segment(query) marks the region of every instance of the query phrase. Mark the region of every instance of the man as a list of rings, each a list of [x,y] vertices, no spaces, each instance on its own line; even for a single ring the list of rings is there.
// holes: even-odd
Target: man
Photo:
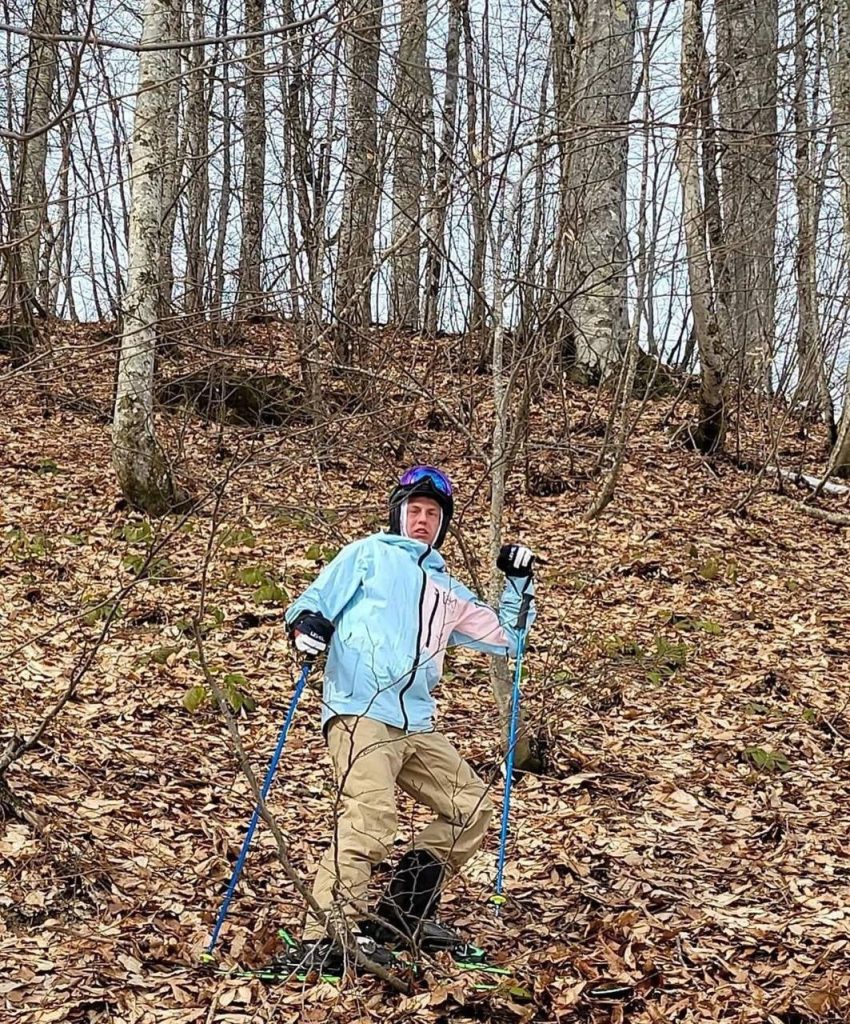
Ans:
[[[507,576],[498,614],[448,573],[440,552],[454,510],[451,481],[439,468],[418,465],[404,473],[390,497],[390,532],[372,535],[346,546],[287,610],[286,617],[296,649],[310,659],[327,652],[324,674],[322,724],[339,787],[335,836],[318,869],[312,894],[323,915],[339,909],[363,953],[380,964],[391,963],[391,955],[382,944],[402,934],[414,937],[425,948],[453,948],[461,939],[433,919],[446,873],[458,870],[481,845],[493,811],[485,786],[446,738],[434,730],[434,691],[440,680],[446,648],[455,644],[506,657],[516,653],[516,622],[524,596],[533,594],[531,550],[518,544],[503,547],[496,565]],[[415,837],[413,848],[402,857],[376,914],[391,927],[377,927],[367,917],[366,892],[372,867],[390,854],[397,827],[395,785],[435,811],[436,818]],[[339,962],[340,952],[327,934],[324,920],[311,915],[304,935],[305,961],[315,967]]]

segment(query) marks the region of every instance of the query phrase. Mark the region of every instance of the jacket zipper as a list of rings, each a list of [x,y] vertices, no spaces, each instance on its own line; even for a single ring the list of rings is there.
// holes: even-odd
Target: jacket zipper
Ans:
[[[431,642],[433,626],[439,604],[439,595],[438,591],[435,595],[434,604],[428,622],[428,629],[424,645],[426,649],[429,648]]]
[[[399,694],[400,709],[403,717],[403,728],[406,733],[410,724],[404,704],[404,696],[413,684],[421,656],[421,645],[423,626],[423,613],[424,601],[427,583],[427,574],[423,567],[424,561],[430,553],[431,549],[429,546],[417,562],[423,577],[419,598],[418,613],[418,626],[416,642],[416,649],[412,668],[409,679],[402,688]]]

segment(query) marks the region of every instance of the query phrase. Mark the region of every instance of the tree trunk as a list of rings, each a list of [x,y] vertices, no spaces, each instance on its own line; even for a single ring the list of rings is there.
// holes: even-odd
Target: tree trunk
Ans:
[[[844,230],[844,250],[845,268],[850,267],[850,0],[824,0],[823,8],[824,24],[824,45],[826,51],[838,167],[840,176],[840,198]],[[850,479],[850,367],[848,365],[842,416],[837,439],[831,453],[826,476],[832,473]]]
[[[428,248],[426,256],[424,330],[429,337],[436,337],[438,326],[439,300],[443,274],[444,261],[447,254],[446,221],[451,198],[451,189],[457,133],[457,108],[459,64],[460,16],[459,0],[450,0],[447,13],[448,23],[445,53],[445,90],[443,104],[442,133],[431,207],[428,220]]]
[[[490,515],[490,559],[494,567],[502,542],[502,522],[505,504],[506,482],[512,445],[508,424],[511,391],[504,367],[504,343],[505,337],[502,308],[503,297],[499,271],[495,272],[493,297],[494,315],[491,356],[494,405],[494,421],[492,435],[490,476],[491,486]],[[507,754],[507,749],[513,680],[509,664],[504,657],[491,657],[490,662],[490,675],[491,687],[499,710],[503,735],[503,747]],[[532,748],[531,736],[527,728],[522,706],[520,705],[514,753],[514,767],[519,770],[540,771],[541,765]],[[488,595],[491,605],[497,608],[503,583],[497,573],[492,580]]]
[[[31,314],[32,307],[40,291],[40,258],[43,230],[47,217],[47,200],[45,174],[48,146],[48,132],[38,130],[49,123],[58,58],[57,44],[44,38],[32,38],[27,71],[24,129],[25,133],[39,132],[21,143],[17,197],[18,286],[13,300],[26,306],[25,319]],[[61,28],[62,0],[35,0],[32,18],[32,32],[45,36],[58,34]]]
[[[266,127],[265,100],[265,48],[268,42],[262,37],[246,40],[246,77],[243,131],[244,167],[242,195],[242,231],[239,266],[238,301],[240,316],[262,315],[264,301],[262,280]],[[245,27],[248,32],[262,30],[264,23],[264,0],[245,0]]]
[[[723,218],[721,193],[718,173],[719,159],[714,108],[715,101],[702,18],[702,5],[700,0],[697,16],[694,22],[694,56],[698,61],[696,95],[700,115],[694,127],[701,147],[701,162],[709,271],[714,284],[714,310],[717,321],[718,343],[722,356],[723,340],[732,338],[731,312],[732,290],[730,282]]]
[[[683,219],[688,265],[688,274],[693,320],[700,357],[701,381],[699,401],[699,421],[690,432],[695,447],[706,453],[714,452],[722,448],[726,425],[723,386],[723,364],[718,348],[718,324],[714,309],[711,274],[707,248],[707,228],[700,186],[699,123],[699,83],[702,52],[701,0],[684,0],[683,13],[681,60],[681,104],[677,159],[682,188]]]
[[[723,339],[726,370],[755,386],[771,387],[771,365],[774,346],[776,281],[774,256],[778,193],[777,108],[778,0],[716,0],[717,56],[721,154],[721,189],[730,291],[731,337]]]
[[[186,138],[180,139],[180,119],[179,115],[181,95],[180,74],[180,50],[176,47],[163,52],[169,62],[166,82],[164,87],[167,91],[165,106],[163,165],[162,224],[160,231],[159,270],[160,309],[159,314],[160,321],[170,322],[173,310],[174,274],[172,256]],[[177,40],[183,36],[182,7],[178,5],[172,12],[167,38]]]
[[[423,129],[427,88],[426,47],[426,0],[402,0],[400,11],[400,37],[394,105],[393,213],[392,218],[392,282],[390,320],[400,327],[417,330],[419,326],[419,290],[420,226],[423,178]]]
[[[222,157],[220,190],[215,204],[216,210],[214,231],[215,239],[212,261],[210,296],[209,303],[217,320],[222,320],[225,288],[225,251],[232,193],[231,131],[233,122],[231,96],[232,90],[230,71],[232,62],[228,43],[222,43],[220,52],[221,80],[221,143]],[[227,36],[229,29],[229,19],[228,0],[221,0],[216,23],[216,35]]]
[[[543,262],[542,241],[546,201],[546,129],[547,99],[549,88],[549,72],[547,68],[542,77],[536,132],[538,141],[534,162],[534,184],[531,202],[531,216],[522,282],[519,291],[519,318],[516,331],[517,349],[531,353],[536,336],[541,335],[541,322],[546,314],[547,296],[542,273]],[[539,358],[533,358],[535,372],[539,382],[546,372],[547,357],[552,354],[545,351],[539,353]]]
[[[312,100],[311,79],[304,65],[304,49],[302,36],[297,32],[285,40],[284,54],[285,88],[287,115],[284,130],[285,142],[289,151],[292,170],[292,187],[297,206],[303,249],[307,267],[307,281],[304,290],[303,313],[297,325],[297,339],[302,380],[313,420],[317,425],[324,419],[320,349],[320,340],[323,334],[323,308],[322,293],[325,246],[325,198],[321,155],[317,160],[312,141],[311,129],[306,120],[307,105]],[[282,9],[284,20],[295,22],[292,0],[284,0]],[[328,122],[333,123],[335,86],[332,86]],[[296,264],[294,246],[289,259]]]
[[[546,282],[551,298],[545,314],[547,321],[545,362],[554,368],[561,366],[565,359],[570,363],[575,363],[574,333],[566,313],[567,300],[571,284],[570,270],[574,235],[569,186],[570,158],[574,145],[569,133],[573,95],[573,65],[574,39],[571,29],[571,0],[552,0],[550,7],[551,38],[550,44],[555,126],[557,131],[558,165],[558,195],[554,237],[546,277]]]
[[[377,178],[379,172],[377,118],[378,74],[383,0],[351,0],[346,6],[346,34],[345,41],[347,78],[346,132],[347,144],[346,169],[342,215],[336,265],[335,315],[336,319],[335,354],[337,361],[348,364],[353,361],[354,338],[361,328],[371,323],[370,289],[373,271]]]
[[[171,68],[170,51],[142,51],[139,60],[139,81],[131,145],[133,182],[128,245],[128,281],[124,299],[123,324],[112,435],[113,463],[124,495],[130,503],[155,516],[167,512],[173,501],[173,492],[166,461],[156,442],[154,427],[154,368],[156,343],[162,227],[164,218],[166,133],[169,116],[168,105],[171,94],[168,85]],[[142,12],[142,45],[173,38],[177,0],[145,0]]]
[[[572,300],[571,313],[575,335],[575,360],[578,371],[590,379],[604,378],[621,359],[628,338],[627,281],[626,183],[629,129],[627,124],[632,104],[632,85],[636,19],[636,0],[582,0],[574,6],[576,18],[571,125],[574,134],[568,178],[570,220],[575,239],[570,270]]]
[[[209,144],[207,92],[207,74],[205,70],[205,46],[189,47],[187,55],[188,72],[186,122],[188,183],[187,188],[188,209],[186,237],[186,279],[184,303],[187,313],[195,313],[203,308],[207,268],[206,248],[209,193],[209,165],[208,158]],[[204,9],[200,0],[193,0],[191,37],[196,40],[204,37]]]
[[[505,365],[505,307],[513,298],[506,292],[503,262],[510,266],[511,232],[516,245],[522,234],[522,200],[524,175],[514,184],[512,200],[507,209],[503,206],[488,223],[492,272],[492,330],[489,354],[494,412],[488,473],[491,486],[489,528],[491,565],[495,564],[502,542],[502,530],[506,493],[506,483],[515,455],[519,418],[510,416],[517,376],[517,366]],[[504,658],[491,657],[490,681],[500,714],[505,749],[507,753],[513,681],[509,665]],[[514,753],[516,769],[539,772],[541,765],[533,749],[531,736],[526,726],[523,710],[520,706]],[[497,574],[493,576],[487,597],[494,607],[498,605],[503,583]],[[504,191],[500,196],[504,204]]]
[[[71,196],[69,188],[73,127],[71,122],[66,120],[60,126],[61,152],[62,156],[59,171],[59,190],[58,195],[59,217],[47,255],[47,271],[42,285],[44,289],[40,304],[52,315],[59,315],[59,299],[60,291],[64,292],[65,303],[72,298],[73,284],[72,274],[66,273],[67,258],[72,246],[72,233],[70,223]]]
[[[807,28],[806,21],[808,5],[806,0],[799,0],[795,6],[795,85],[793,111],[796,134],[795,143],[795,189],[798,225],[795,267],[798,311],[797,339],[798,373],[796,401],[804,406],[809,417],[818,413],[827,426],[833,443],[837,437],[833,404],[829,389],[823,340],[821,332],[817,291],[817,264],[816,249],[818,212],[815,165],[812,157],[815,140],[810,128],[807,80],[808,65]]]
[[[486,134],[478,128],[478,92],[471,23],[469,0],[461,0],[464,44],[467,119],[466,161],[472,223],[472,249],[470,279],[470,309],[468,332],[473,341],[485,332],[486,306],[484,291],[484,276],[487,242],[487,187],[486,182],[488,158]]]

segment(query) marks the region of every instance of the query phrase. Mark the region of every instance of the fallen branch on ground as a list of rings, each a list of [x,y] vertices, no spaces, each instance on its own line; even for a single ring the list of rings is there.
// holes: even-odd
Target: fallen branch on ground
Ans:
[[[841,496],[850,494],[850,486],[837,483],[827,478],[822,479],[817,477],[788,470],[772,465],[766,465],[766,471],[777,475],[780,479],[806,486],[812,490],[832,496]]]

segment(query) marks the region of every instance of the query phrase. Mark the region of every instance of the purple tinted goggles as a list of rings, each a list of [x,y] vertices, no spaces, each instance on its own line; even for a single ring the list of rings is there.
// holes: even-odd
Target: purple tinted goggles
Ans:
[[[451,481],[442,471],[432,466],[420,465],[407,470],[400,479],[401,486],[408,487],[416,484],[424,480],[428,480],[438,492],[450,497],[453,492]]]

